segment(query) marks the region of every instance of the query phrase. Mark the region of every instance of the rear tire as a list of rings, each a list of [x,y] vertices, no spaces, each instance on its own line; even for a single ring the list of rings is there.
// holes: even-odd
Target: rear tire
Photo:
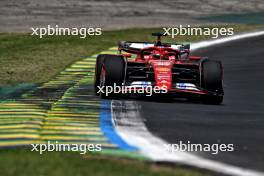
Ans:
[[[218,94],[222,94],[223,92],[222,80],[223,78],[222,67],[221,62],[207,59],[205,60],[203,60],[201,64],[201,87],[206,90],[212,92],[216,94],[217,95],[203,95],[202,97],[202,101],[207,104],[221,104],[223,100],[223,96]]]
[[[105,55],[103,64],[102,67],[104,76],[103,74],[102,76],[102,71],[101,69],[101,74],[100,81],[101,79],[100,85],[103,86],[110,86],[114,89],[114,85],[119,86],[121,87],[124,82],[125,78],[126,66],[126,62],[123,56],[115,55]],[[102,93],[101,91],[101,97],[104,98],[108,99],[109,98],[117,98],[122,94],[121,92],[117,93],[112,92],[107,95],[106,92]]]

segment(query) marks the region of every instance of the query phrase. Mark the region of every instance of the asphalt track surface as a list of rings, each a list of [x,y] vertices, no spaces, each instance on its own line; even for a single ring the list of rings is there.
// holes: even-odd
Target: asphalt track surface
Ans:
[[[264,88],[264,49],[264,35],[252,38],[238,40],[198,50],[194,54],[206,56],[212,59],[221,60],[224,67],[224,83],[225,95],[223,105],[208,105],[180,100],[176,100],[172,102],[154,101],[137,101],[141,108],[141,116],[145,119],[145,123],[150,132],[172,144],[178,144],[180,140],[184,142],[191,141],[191,143],[206,144],[222,143],[229,144],[234,144],[235,152],[221,152],[214,156],[208,152],[197,152],[193,154],[213,160],[219,161],[228,164],[254,170],[264,171],[264,96],[263,92]]]

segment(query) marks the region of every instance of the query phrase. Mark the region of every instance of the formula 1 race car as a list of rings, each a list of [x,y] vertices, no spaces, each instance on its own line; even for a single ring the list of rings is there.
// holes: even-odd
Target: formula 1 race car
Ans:
[[[118,44],[119,53],[115,55],[111,54],[104,54],[98,55],[96,62],[95,75],[95,91],[103,98],[109,98],[118,97],[123,94],[123,92],[106,94],[108,93],[104,91],[100,91],[101,87],[118,86],[122,86],[126,88],[141,89],[146,89],[150,87],[159,87],[172,97],[176,97],[197,98],[207,104],[222,104],[224,93],[222,84],[223,76],[223,71],[221,61],[211,60],[205,57],[195,56],[190,56],[190,44],[178,44],[162,43],[161,40],[162,33],[153,33],[152,35],[157,37],[156,41],[152,43],[148,42],[136,42],[120,41]],[[133,53],[136,57],[132,60],[131,57]]]

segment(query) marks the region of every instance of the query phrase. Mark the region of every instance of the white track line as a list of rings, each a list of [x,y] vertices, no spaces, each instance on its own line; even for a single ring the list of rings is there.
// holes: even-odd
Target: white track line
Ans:
[[[112,114],[112,118],[117,134],[125,141],[129,144],[138,148],[142,154],[148,157],[154,161],[163,161],[176,162],[207,169],[221,173],[230,175],[245,176],[264,176],[264,173],[247,169],[242,168],[211,160],[203,158],[193,154],[185,152],[174,152],[172,153],[164,149],[167,142],[166,142],[150,133],[144,123],[144,119],[141,117],[139,105],[134,101],[124,101],[112,100],[111,106]],[[263,35],[264,35],[264,30],[259,32],[250,33],[209,41],[205,41],[192,44],[191,50],[194,50],[199,48],[206,47],[223,43],[236,40]]]
[[[220,44],[232,41],[237,40],[253,37],[264,35],[264,31],[259,31],[257,32],[247,33],[239,35],[236,35],[229,37],[222,38],[214,40],[204,41],[199,42],[191,44],[191,50],[194,50],[202,48],[207,47],[214,45]]]

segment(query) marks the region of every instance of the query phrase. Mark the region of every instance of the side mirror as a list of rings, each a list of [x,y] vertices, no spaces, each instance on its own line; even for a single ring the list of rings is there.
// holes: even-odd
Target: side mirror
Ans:
[[[121,48],[126,48],[126,41],[119,41],[118,43],[118,47]]]
[[[187,45],[182,44],[179,49],[181,50],[179,51],[190,50],[190,44],[185,44]]]
[[[189,51],[190,47],[190,44],[186,44],[185,46],[184,44],[184,49],[188,49]]]

